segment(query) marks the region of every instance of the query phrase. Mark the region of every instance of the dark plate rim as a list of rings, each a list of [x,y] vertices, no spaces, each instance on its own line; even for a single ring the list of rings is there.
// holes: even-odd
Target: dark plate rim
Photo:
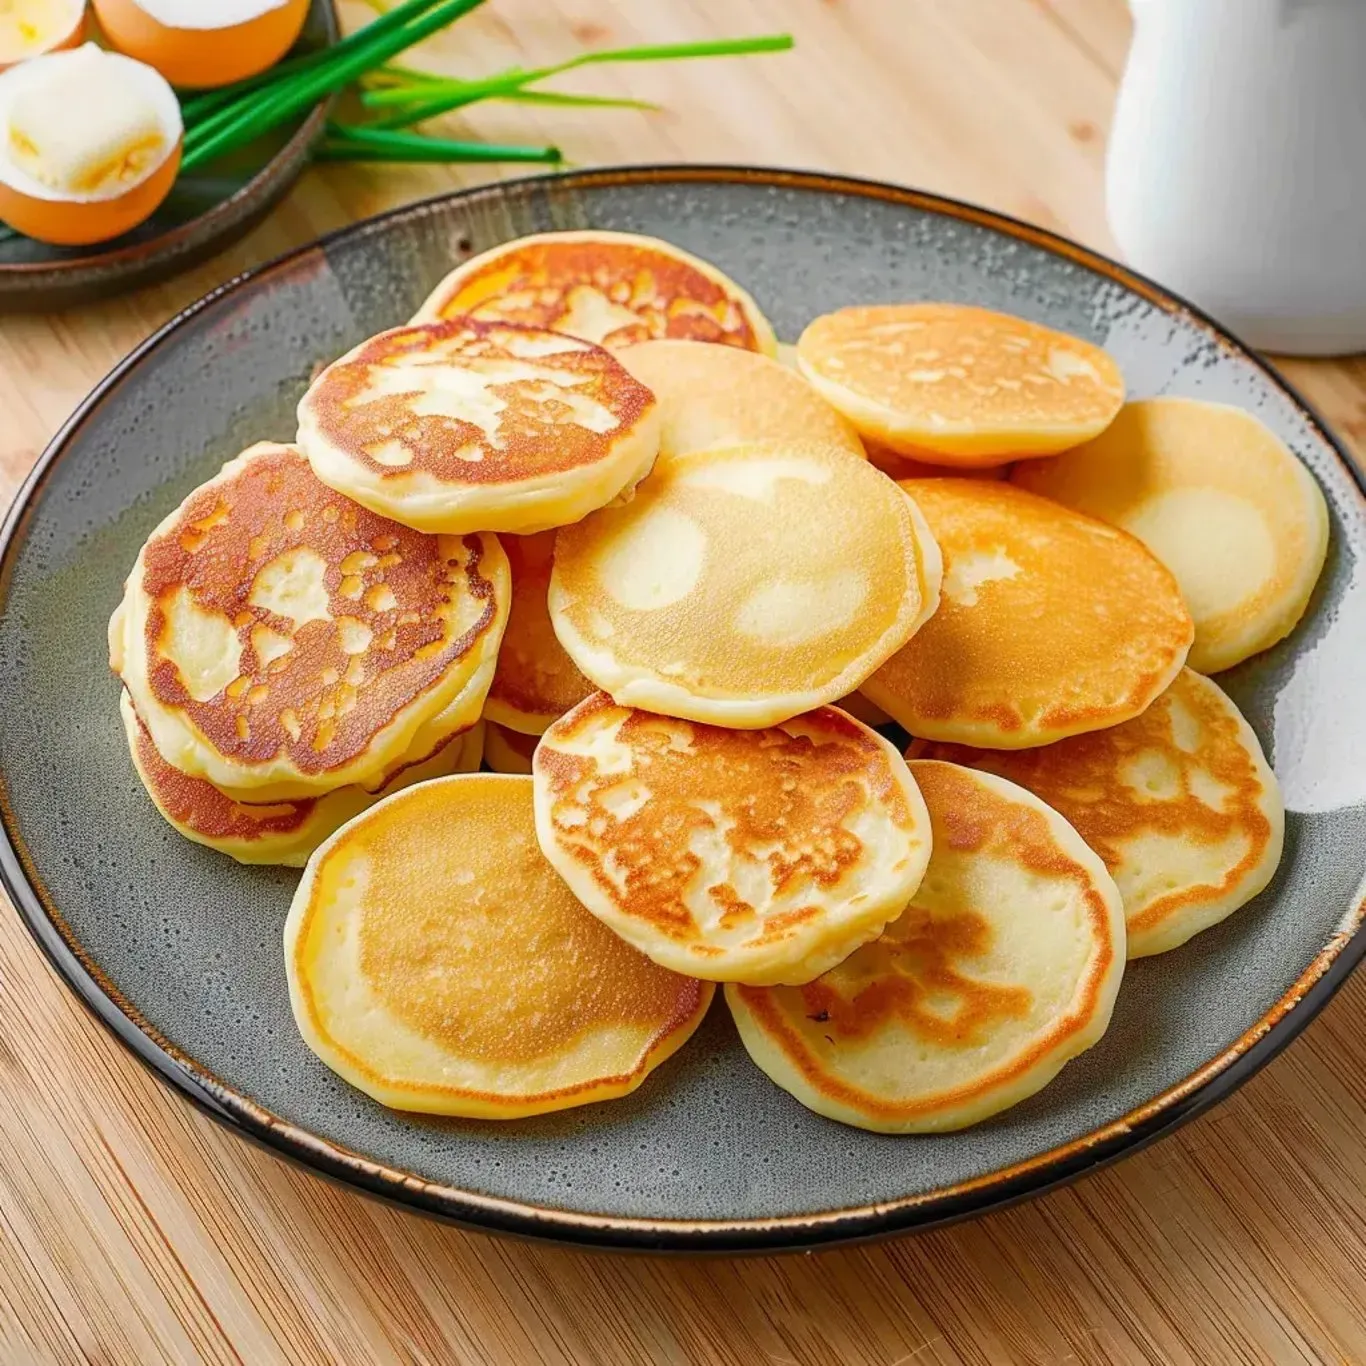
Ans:
[[[385,1166],[280,1118],[229,1087],[173,1046],[127,1003],[88,956],[47,896],[17,829],[4,778],[0,773],[0,879],[31,934],[67,985],[122,1043],[167,1084],[241,1136],[332,1179],[411,1210],[479,1230],[610,1249],[736,1253],[796,1250],[924,1230],[991,1211],[1041,1193],[1133,1153],[1221,1101],[1281,1051],[1328,1002],[1366,953],[1366,900],[1349,912],[1289,990],[1228,1048],[1149,1101],[1091,1133],[1005,1168],[943,1189],[878,1204],[764,1219],[687,1220],[582,1214],[451,1187]],[[698,183],[743,183],[878,199],[987,227],[1089,268],[1204,330],[1217,344],[1252,364],[1284,395],[1343,465],[1366,500],[1366,479],[1317,413],[1282,376],[1199,309],[1100,253],[1010,216],[957,200],[877,181],[806,171],[738,166],[660,164],[525,177],[424,199],[342,229],[226,282],[174,316],[119,363],[87,396],[45,449],[0,524],[0,612],[7,596],[16,547],[33,500],[78,429],[133,369],[207,307],[338,243],[387,231],[392,222],[434,215],[453,205],[534,193],[539,188],[580,189]]]
[[[323,129],[333,97],[327,96],[314,105],[291,137],[238,189],[203,212],[152,238],[114,248],[48,261],[0,262],[0,280],[45,280],[60,286],[67,277],[94,270],[101,271],[154,256],[174,255],[182,245],[207,233],[211,238],[220,226],[227,231],[242,217],[242,212],[261,192],[263,186],[277,176],[281,168],[293,164],[293,170],[286,173],[286,186],[303,171],[309,149]],[[339,29],[334,0],[322,0],[320,7],[329,43],[337,41]]]

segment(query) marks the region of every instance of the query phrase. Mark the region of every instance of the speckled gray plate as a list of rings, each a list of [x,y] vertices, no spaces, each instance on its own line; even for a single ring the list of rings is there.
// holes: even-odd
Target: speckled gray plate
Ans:
[[[284,196],[307,164],[310,148],[324,126],[327,104],[326,100],[296,120],[257,139],[237,151],[179,176],[166,200],[144,224],[112,241],[77,247],[54,246],[21,236],[0,238],[0,310],[52,309],[85,303],[165,279],[217,253],[247,233]],[[313,0],[306,25],[294,50],[301,54],[316,52],[337,40],[339,29],[332,0]]]
[[[1366,864],[1366,589],[1357,568],[1366,540],[1366,500],[1342,452],[1282,380],[1202,317],[1119,267],[1049,235],[971,208],[884,186],[775,172],[682,168],[599,172],[531,180],[434,201],[373,220],[278,262],[198,303],[147,342],[96,390],[48,449],[5,526],[0,574],[0,799],[7,841],[0,841],[0,872],[29,926],[72,987],[163,1078],[243,1134],[365,1190],[470,1224],[595,1244],[694,1249],[793,1247],[922,1227],[1033,1193],[1134,1149],[1226,1094],[1304,1026],[1363,953],[1361,894]],[[302,1046],[287,1005],[279,932],[296,874],[246,869],[180,838],[154,813],[131,772],[106,663],[105,624],[140,542],[169,508],[250,440],[291,437],[293,407],[314,368],[372,332],[404,319],[453,260],[523,232],[582,225],[657,233],[712,260],[750,287],[782,336],[793,338],[812,315],[850,302],[943,297],[1007,309],[1094,339],[1115,353],[1135,394],[1178,393],[1236,402],[1266,420],[1316,472],[1334,514],[1329,567],[1306,620],[1285,644],[1222,678],[1272,754],[1289,810],[1286,856],[1273,886],[1253,904],[1182,950],[1130,966],[1110,1033],[1035,1099],[961,1136],[889,1139],[815,1117],[756,1072],[719,1004],[697,1037],[631,1098],[559,1116],[507,1124],[432,1121],[388,1112],[339,1080]]]

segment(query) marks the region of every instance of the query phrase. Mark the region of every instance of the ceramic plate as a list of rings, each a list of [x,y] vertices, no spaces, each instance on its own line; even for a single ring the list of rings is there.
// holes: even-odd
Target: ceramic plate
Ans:
[[[327,111],[322,103],[304,117],[180,177],[156,213],[135,230],[109,242],[83,247],[59,247],[11,235],[0,239],[0,309],[51,309],[84,303],[164,279],[210,257],[247,233],[283,197],[306,165],[310,147],[322,128]],[[301,54],[317,51],[336,40],[339,29],[331,0],[313,0],[307,23],[294,51]]]
[[[24,919],[73,989],[163,1078],[239,1132],[327,1174],[410,1207],[482,1227],[605,1245],[689,1249],[788,1248],[925,1227],[1036,1192],[1135,1149],[1228,1093],[1303,1028],[1363,953],[1361,890],[1366,866],[1366,588],[1358,568],[1366,549],[1366,501],[1344,453],[1282,379],[1199,314],[1114,264],[1048,234],[976,209],[893,187],[782,172],[667,167],[528,180],[428,202],[359,225],[209,295],[144,344],[93,393],[48,449],[6,523],[0,567],[0,806],[0,871]],[[1175,393],[1233,402],[1259,415],[1313,468],[1332,507],[1332,553],[1309,615],[1286,643],[1221,678],[1272,754],[1288,806],[1286,855],[1274,884],[1256,901],[1182,950],[1131,964],[1109,1034],[1033,1100],[959,1136],[897,1138],[861,1133],[810,1114],[751,1065],[720,1001],[695,1039],[630,1098],[552,1117],[505,1124],[413,1118],[384,1110],[328,1071],[299,1041],[288,1008],[279,934],[297,874],[244,868],[180,838],[153,811],[131,772],[106,659],[105,624],[142,539],[182,497],[252,439],[292,437],[294,404],[315,369],[370,333],[403,320],[453,261],[523,232],[588,226],[659,234],[713,261],[752,290],[782,336],[793,339],[812,316],[843,304],[929,297],[987,304],[1086,336],[1114,352],[1135,394]]]

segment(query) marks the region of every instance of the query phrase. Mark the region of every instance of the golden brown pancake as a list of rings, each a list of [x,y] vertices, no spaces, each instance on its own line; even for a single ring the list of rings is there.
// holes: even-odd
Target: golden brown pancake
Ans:
[[[537,824],[542,851],[583,904],[621,937],[663,966],[704,979],[758,983],[807,982],[880,933],[916,890],[929,857],[928,820],[916,787],[893,745],[833,707],[818,709],[768,729],[740,731],[687,722],[621,707],[599,692],[549,728],[533,754]]]
[[[1107,430],[1089,443],[1050,460],[1022,462],[1011,475],[1014,483],[1137,535],[1174,574],[1195,620],[1195,640],[1188,662],[1201,673],[1219,672],[1276,643],[1292,630],[1304,612],[1326,557],[1329,529],[1326,503],[1312,474],[1269,429],[1251,414],[1229,405],[1166,396],[1127,404]]]
[[[732,447],[754,441],[793,441],[829,444],[863,457],[863,446],[854,428],[789,367],[768,356],[731,347],[718,347],[699,342],[656,340],[625,348],[616,353],[628,370],[654,393],[661,412],[660,458],[679,457],[704,449]]]
[[[303,867],[312,851],[347,821],[381,798],[411,784],[459,772],[472,772],[480,766],[483,746],[483,726],[478,724],[467,730],[441,739],[431,751],[414,748],[405,764],[398,765],[370,787],[355,785],[337,789],[320,797],[267,805],[234,802],[206,780],[185,775],[162,759],[124,691],[120,704],[134,767],[154,805],[169,824],[191,840],[224,853],[243,863]]]
[[[724,726],[754,728],[772,725],[845,695],[912,635],[938,598],[939,554],[912,502],[868,463],[838,448],[794,443],[757,443],[661,463],[626,505],[604,509],[558,533],[548,604],[557,635],[583,674],[624,705]]]
[[[368,780],[405,754],[421,727],[441,714],[447,735],[475,723],[489,685],[510,597],[506,560],[494,536],[433,537],[378,517],[319,483],[296,448],[263,443],[243,453],[192,495],[152,533],[127,580],[124,601],[111,626],[111,660],[164,760],[185,774],[207,779],[234,798],[256,802],[289,800]]]
[[[1063,815],[1105,862],[1124,898],[1130,958],[1167,951],[1231,914],[1265,888],[1280,861],[1285,820],[1278,787],[1252,729],[1216,684],[1184,668],[1170,688],[1139,716],[1118,726],[1027,751],[976,750],[966,746],[915,742],[909,752],[917,757],[946,760],[995,773],[1027,788]]]
[[[546,602],[553,560],[555,532],[546,532],[524,537],[506,536],[500,538],[512,571],[512,606],[493,681],[485,706],[486,718],[510,729],[536,735],[595,690],[567,655],[554,632]]]
[[[861,690],[916,737],[1002,748],[1027,748],[1122,722],[1142,712],[1170,683],[1182,666],[1193,635],[1191,620],[1171,575],[1134,537],[1009,485],[960,478],[902,482],[919,506],[943,554],[943,577],[939,609],[910,642],[862,684]]]
[[[465,774],[409,787],[347,824],[312,856],[285,923],[285,961],[294,1016],[305,1041],[330,1068],[383,1104],[404,1110],[508,1120],[630,1093],[693,1033],[710,1003],[713,987],[660,968],[612,934],[582,907],[540,853],[534,828],[531,778]]]
[[[592,230],[536,234],[499,245],[456,268],[438,284],[416,315],[415,322],[469,315],[480,319],[513,322],[563,332],[604,346],[619,347],[660,337],[726,344],[772,355],[777,347],[771,328],[748,293],[714,267],[666,241],[632,234]]]
[[[1114,361],[1099,346],[1007,314],[958,304],[916,303],[845,308],[815,319],[797,341],[800,368],[813,386],[867,438],[915,460],[966,467],[999,465],[1003,460],[1054,453],[1096,436],[1114,417],[1124,400],[1124,381]]]
[[[1108,1026],[1125,963],[1125,930],[1119,892],[1103,865],[1065,820],[1027,791],[992,775],[939,762],[912,763],[932,824],[933,853],[919,889],[908,907],[882,934],[820,977],[800,987],[726,986],[726,997],[747,1051],[764,1072],[808,1108],[841,1122],[889,1134],[963,1129],[1017,1103],[1051,1082],[1066,1062],[1097,1042]]]
[[[324,369],[299,404],[299,443],[320,480],[378,513],[424,531],[451,534],[485,531],[528,533],[571,522],[629,490],[649,469],[658,451],[659,419],[653,396],[608,351],[591,343],[538,328],[459,318],[393,329],[370,339]]]
[[[483,760],[488,769],[495,773],[527,775],[532,774],[532,757],[540,737],[518,732],[501,726],[493,722],[485,722],[485,728]]]

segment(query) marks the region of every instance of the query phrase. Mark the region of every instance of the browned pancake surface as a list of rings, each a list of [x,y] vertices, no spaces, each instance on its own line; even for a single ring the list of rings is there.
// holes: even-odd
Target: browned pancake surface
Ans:
[[[457,291],[440,306],[441,317],[449,318],[465,314],[582,334],[584,315],[593,319],[592,333],[603,345],[615,347],[662,337],[728,344],[754,350],[763,349],[749,318],[722,284],[684,259],[644,243],[594,239],[533,241],[515,244],[460,281]]]
[[[610,455],[616,441],[631,431],[654,404],[653,396],[608,351],[591,343],[538,328],[460,317],[445,321],[416,324],[382,333],[327,369],[304,399],[318,433],[345,455],[380,477],[410,476],[422,471],[438,481],[480,485],[512,484],[594,465]]]
[[[305,775],[326,772],[362,755],[376,734],[479,643],[496,621],[493,584],[480,573],[481,544],[477,537],[464,537],[465,561],[445,558],[442,539],[410,530],[362,508],[320,483],[296,449],[281,447],[250,460],[233,479],[208,486],[186,502],[173,526],[147,543],[142,586],[150,602],[145,635],[150,690],[158,702],[181,711],[220,754],[243,763],[262,763],[284,754]],[[195,699],[172,659],[171,618],[181,611],[229,623],[241,653],[237,675],[211,697]],[[483,605],[473,625],[459,638],[448,639],[442,611],[457,592]],[[286,599],[294,616],[275,610]],[[274,593],[261,592],[267,580],[278,585]]]

